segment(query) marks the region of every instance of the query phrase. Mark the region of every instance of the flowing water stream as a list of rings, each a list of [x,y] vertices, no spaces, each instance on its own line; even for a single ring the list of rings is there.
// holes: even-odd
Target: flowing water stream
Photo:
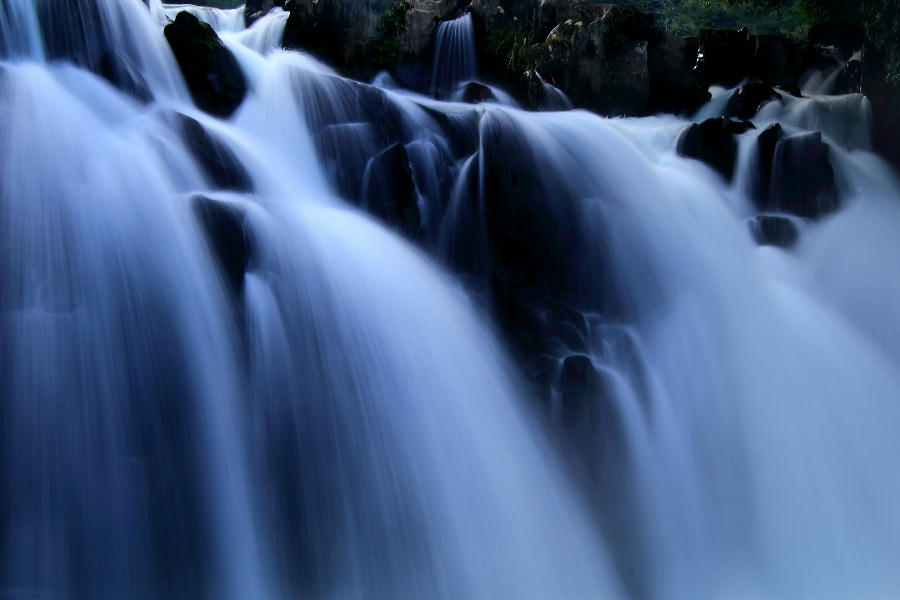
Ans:
[[[499,102],[474,106],[349,81],[307,55],[279,49],[287,14],[277,9],[244,29],[243,13],[123,0],[77,0],[62,10],[51,0],[0,0],[0,560],[0,598],[890,598],[900,593],[900,275],[900,184],[889,167],[869,151],[869,107],[862,95],[792,98],[765,106],[741,140],[732,184],[704,164],[676,154],[683,118],[604,119],[583,111],[529,113]],[[572,352],[587,356],[604,381],[590,418],[566,425],[566,405],[554,384],[545,398],[524,377],[491,307],[497,178],[506,159],[528,179],[503,202],[539,225],[532,249],[556,269],[548,284],[581,324],[574,334],[557,336],[541,351],[552,372]],[[828,144],[842,206],[822,219],[792,218],[800,238],[791,250],[755,244],[751,231],[755,139],[776,120],[789,132],[821,131]],[[185,8],[215,27],[248,78],[249,95],[231,119],[216,119],[194,107],[161,28]],[[409,161],[421,223],[416,246],[365,212],[393,185],[374,160],[399,142]],[[478,75],[464,17],[439,31],[434,87],[448,90]],[[243,186],[224,186],[198,159],[184,133],[187,117],[226,150]],[[235,279],[209,231],[236,221],[247,260]],[[697,118],[720,115],[731,91],[722,89]],[[111,76],[103,58],[111,47],[118,58]]]

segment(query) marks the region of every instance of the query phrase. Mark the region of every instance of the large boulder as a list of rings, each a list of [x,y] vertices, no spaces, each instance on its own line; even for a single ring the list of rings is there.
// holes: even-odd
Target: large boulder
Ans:
[[[496,99],[490,87],[476,82],[467,82],[463,88],[461,97],[463,102],[473,104],[477,104],[482,102],[495,101]]]
[[[199,20],[188,12],[179,12],[174,22],[165,27],[165,34],[183,74],[191,94],[198,107],[211,114],[222,117],[230,116],[242,102],[247,92],[246,80],[235,58],[223,44],[210,25]]]
[[[740,122],[725,118],[717,118],[707,120],[699,124],[692,124],[681,135],[678,141],[677,148],[678,153],[684,156],[701,160],[713,168],[729,181],[733,178],[738,150],[737,136],[755,127],[747,122]]]

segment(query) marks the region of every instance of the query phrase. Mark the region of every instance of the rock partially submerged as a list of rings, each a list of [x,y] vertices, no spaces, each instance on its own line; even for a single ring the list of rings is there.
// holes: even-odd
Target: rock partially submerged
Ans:
[[[699,124],[692,124],[680,136],[677,147],[678,153],[684,156],[701,160],[713,168],[729,181],[733,178],[738,149],[738,143],[735,137],[755,127],[749,122],[736,121],[726,118],[716,118],[707,120]]]
[[[211,114],[222,117],[230,116],[242,102],[247,92],[246,80],[235,58],[223,44],[211,26],[199,20],[191,14],[183,11],[177,14],[175,21],[165,27],[165,34],[183,74],[191,94],[198,107]]]

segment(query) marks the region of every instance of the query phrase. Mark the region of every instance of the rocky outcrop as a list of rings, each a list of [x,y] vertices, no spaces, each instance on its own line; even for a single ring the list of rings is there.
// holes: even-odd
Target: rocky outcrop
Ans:
[[[290,13],[284,32],[283,43],[284,48],[306,50],[344,71],[354,75],[369,74],[385,69],[392,70],[407,62],[425,59],[429,51],[434,29],[439,21],[458,12],[462,4],[462,0],[373,0],[365,3],[354,0],[286,0],[284,6]]]
[[[738,149],[738,143],[736,137],[754,127],[751,123],[734,121],[726,118],[708,119],[702,123],[689,126],[680,136],[677,147],[678,153],[684,156],[701,160],[713,168],[729,181],[733,178]]]
[[[691,41],[678,38],[656,27],[653,17],[627,5],[575,4],[571,6],[554,5],[550,12],[558,16],[573,16],[554,27],[534,52],[534,67],[545,79],[565,92],[576,105],[587,107],[602,114],[642,115],[654,112],[681,112],[696,109],[710,98],[706,89],[693,72],[697,48]],[[575,20],[580,17],[592,20]]]
[[[198,107],[211,114],[222,117],[230,116],[242,102],[247,92],[247,85],[243,74],[234,56],[227,50],[211,27],[187,12],[179,12],[174,22],[165,27],[165,34],[183,74],[191,94]]]

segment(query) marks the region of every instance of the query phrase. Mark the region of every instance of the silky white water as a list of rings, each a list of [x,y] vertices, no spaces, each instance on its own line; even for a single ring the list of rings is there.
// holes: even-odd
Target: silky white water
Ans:
[[[50,0],[5,0],[0,22],[0,399],[0,598],[787,598],[888,598],[900,594],[900,480],[894,472],[900,458],[900,186],[892,169],[868,151],[868,102],[860,96],[792,98],[765,106],[741,139],[737,172],[731,185],[705,164],[677,156],[676,140],[688,121],[674,117],[606,120],[582,111],[530,113],[494,104],[474,107],[351,82],[306,55],[278,49],[287,14],[277,9],[244,30],[242,10],[189,9],[216,28],[244,71],[250,92],[231,119],[214,119],[194,107],[161,30],[183,8],[131,0],[83,0],[72,5],[97,15],[89,27],[41,12]],[[561,340],[549,351],[554,362],[575,351],[587,354],[606,382],[595,418],[565,427],[559,394],[552,392],[545,420],[488,312],[494,163],[505,154],[529,168],[517,209],[542,216],[537,249],[567,264],[565,300],[584,321],[582,340]],[[818,220],[796,219],[801,238],[792,250],[755,245],[749,229],[753,141],[774,120],[790,131],[821,130],[830,147],[842,208]],[[351,203],[380,196],[371,159],[399,140],[407,154],[423,224],[417,247]],[[178,113],[194,119],[246,170],[250,192],[221,189],[186,142]],[[235,287],[210,231],[223,222],[236,231],[248,257]],[[112,43],[128,61],[117,87],[96,74],[95,54]],[[46,37],[67,27],[83,32],[64,43]],[[721,114],[728,91],[700,113]],[[435,73],[467,61],[437,59]],[[133,93],[138,80],[151,94]]]

